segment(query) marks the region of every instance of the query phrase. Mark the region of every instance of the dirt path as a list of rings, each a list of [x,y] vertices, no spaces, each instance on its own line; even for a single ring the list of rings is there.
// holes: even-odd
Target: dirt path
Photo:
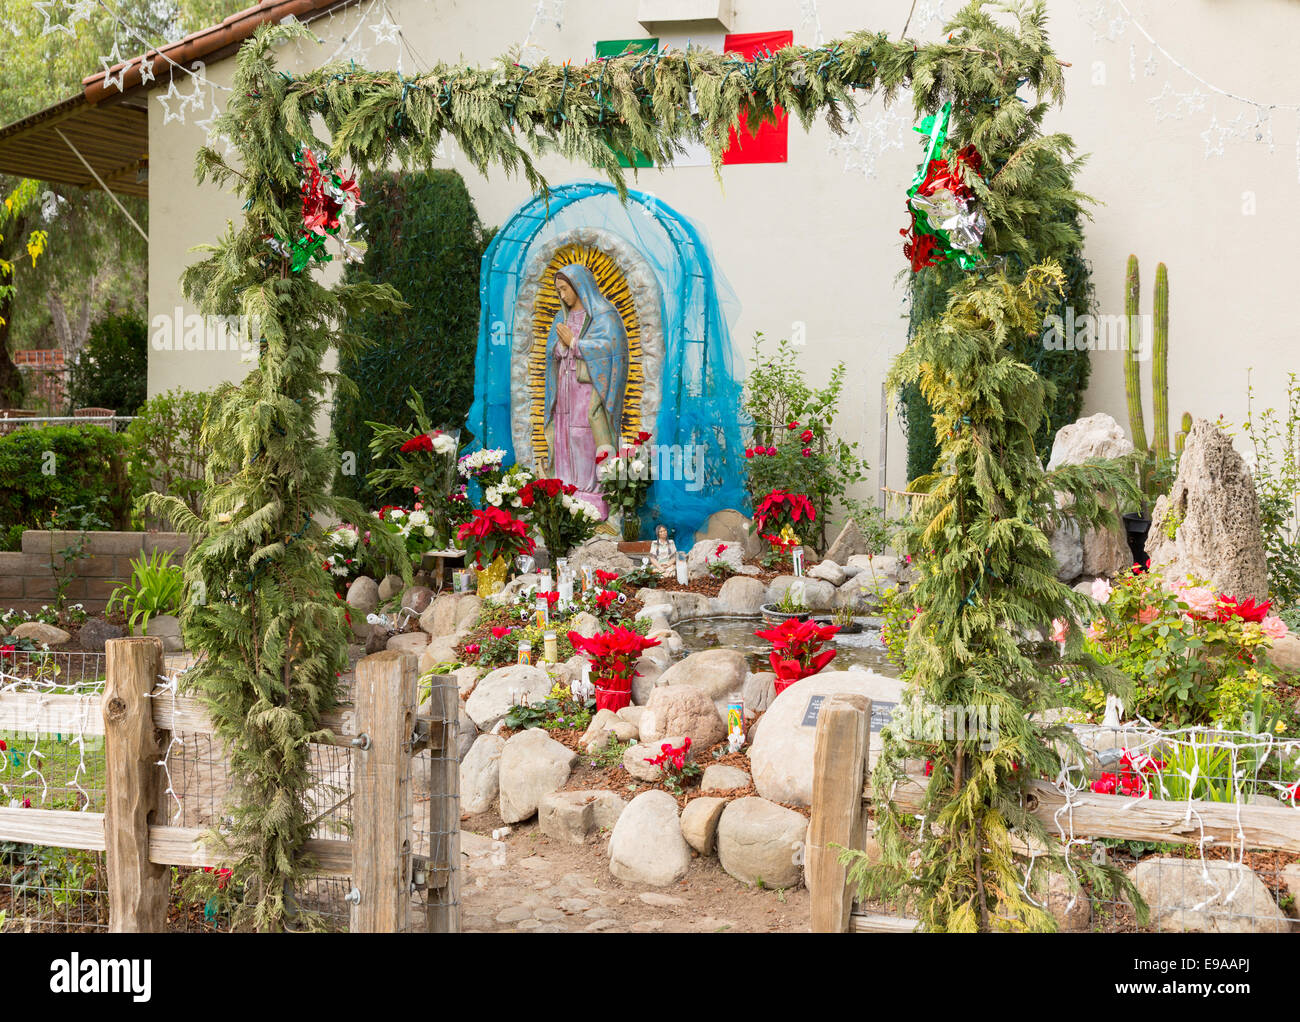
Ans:
[[[462,830],[463,900],[463,928],[465,932],[529,931],[534,932],[806,932],[809,927],[809,895],[804,887],[782,892],[747,887],[722,871],[716,857],[693,857],[686,879],[670,887],[659,888],[623,883],[609,873],[606,835],[580,847],[559,842],[541,833],[535,822],[514,826],[502,842],[491,839],[491,830],[503,826],[495,814],[483,814],[468,821]]]

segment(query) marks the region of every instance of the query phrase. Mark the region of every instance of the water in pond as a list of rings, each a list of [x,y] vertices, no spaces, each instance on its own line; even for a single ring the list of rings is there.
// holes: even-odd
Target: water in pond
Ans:
[[[719,647],[739,650],[745,654],[753,671],[767,671],[771,669],[768,657],[771,647],[767,641],[756,637],[754,631],[767,628],[761,616],[748,617],[702,617],[677,622],[673,626],[683,640],[683,655]],[[838,634],[832,641],[838,651],[828,670],[847,670],[857,666],[889,676],[897,676],[898,668],[888,661],[881,638],[877,619],[862,618],[858,621],[864,624],[862,631],[855,634]]]

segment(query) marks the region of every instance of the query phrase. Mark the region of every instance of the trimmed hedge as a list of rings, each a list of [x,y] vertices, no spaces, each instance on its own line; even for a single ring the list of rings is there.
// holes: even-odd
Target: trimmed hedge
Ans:
[[[412,494],[376,491],[364,479],[371,470],[369,421],[406,425],[411,417],[406,403],[411,385],[421,393],[432,422],[438,426],[462,427],[472,399],[479,313],[479,271],[489,233],[484,231],[464,181],[455,170],[434,170],[418,173],[392,171],[369,174],[361,184],[368,246],[362,263],[348,266],[345,281],[393,284],[410,307],[397,315],[360,317],[348,322],[347,328],[372,342],[357,358],[341,361],[340,372],[357,384],[358,396],[339,391],[333,412],[333,430],[340,451],[355,454],[355,474],[337,473],[334,490],[374,508],[390,503],[408,505]]]
[[[0,438],[0,525],[0,535],[5,549],[16,549],[15,540],[25,528],[43,528],[55,512],[79,505],[93,509],[115,529],[128,529],[131,495],[125,464],[126,439],[102,427],[77,425],[18,429]],[[101,496],[107,501],[96,509],[95,505]]]

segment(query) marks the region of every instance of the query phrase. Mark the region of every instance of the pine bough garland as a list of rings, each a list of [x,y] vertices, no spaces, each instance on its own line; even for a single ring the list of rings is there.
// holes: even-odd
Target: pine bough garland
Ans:
[[[351,386],[321,370],[330,346],[353,352],[358,341],[338,330],[357,311],[400,307],[392,288],[367,284],[324,286],[287,251],[268,261],[267,239],[298,239],[303,228],[302,153],[328,149],[330,166],[429,165],[442,138],[451,137],[475,168],[521,172],[533,188],[546,189],[535,160],[550,153],[590,165],[625,189],[617,153],[639,150],[660,164],[701,140],[719,165],[733,123],[755,127],[783,106],[807,126],[819,115],[841,133],[856,92],[872,90],[888,101],[910,88],[918,119],[952,102],[948,144],[976,173],[961,176],[985,220],[980,261],[945,316],[907,349],[891,379],[917,379],[936,409],[936,429],[947,434],[940,471],[917,502],[910,551],[923,567],[917,593],[925,608],[913,629],[908,671],[913,687],[936,705],[997,705],[1004,729],[994,749],[943,741],[926,748],[936,764],[926,796],[924,828],[882,812],[885,861],[879,869],[853,868],[871,890],[909,886],[930,928],[1048,927],[1051,919],[1020,890],[1025,869],[1009,851],[1009,828],[1034,829],[1021,804],[1027,778],[1056,774],[1055,733],[1030,717],[1050,702],[1048,673],[1023,657],[1011,637],[1016,629],[1081,614],[1083,597],[1056,582],[1040,522],[1058,513],[1051,490],[1071,492],[1079,522],[1104,519],[1096,487],[1120,484],[1098,467],[1045,477],[1031,443],[1047,389],[1033,372],[1005,355],[1006,330],[1029,321],[1059,283],[1059,270],[1043,265],[1013,288],[998,271],[1009,257],[1032,263],[1029,235],[1075,194],[1062,167],[1073,151],[1068,137],[1038,130],[1045,109],[1062,98],[1062,71],[1045,37],[1045,4],[1039,0],[995,17],[976,1],[954,17],[947,42],[921,46],[864,31],[819,47],[788,47],[750,62],[704,51],[624,55],[587,64],[522,66],[508,57],[484,69],[442,64],[416,77],[333,64],[297,78],[274,67],[273,43],[308,32],[300,26],[263,26],[239,54],[231,102],[217,127],[237,152],[231,163],[209,147],[198,153],[198,176],[233,186],[245,201],[245,215],[184,278],[186,293],[206,313],[257,316],[262,326],[259,365],[239,386],[222,389],[206,430],[214,449],[203,519],[155,498],[198,538],[185,564],[190,591],[209,595],[185,612],[186,638],[208,656],[193,672],[229,752],[236,788],[229,842],[237,854],[232,887],[245,891],[238,921],[266,930],[308,924],[293,895],[312,870],[301,849],[310,832],[308,746],[333,700],[348,641],[347,623],[321,566],[324,537],[316,516],[357,520],[355,506],[329,495],[337,452],[317,443],[314,422],[327,385]],[[895,770],[916,744],[891,734],[884,769]],[[1036,868],[1071,868],[1058,853]],[[1116,883],[1116,877],[1093,869],[1093,882]],[[333,145],[312,133],[318,117]]]

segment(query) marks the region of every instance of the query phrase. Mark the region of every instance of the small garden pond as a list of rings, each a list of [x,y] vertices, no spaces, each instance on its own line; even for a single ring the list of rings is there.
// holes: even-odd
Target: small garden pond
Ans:
[[[756,637],[754,633],[767,627],[762,616],[700,617],[678,621],[673,626],[682,639],[684,655],[718,647],[738,650],[745,654],[751,670],[757,672],[771,670],[768,657],[771,647],[767,640]],[[897,669],[888,659],[880,635],[879,618],[857,618],[861,631],[854,634],[838,633],[832,641],[838,653],[826,670],[846,670],[859,667],[889,676],[897,676]],[[828,619],[818,619],[821,624],[829,623]]]

